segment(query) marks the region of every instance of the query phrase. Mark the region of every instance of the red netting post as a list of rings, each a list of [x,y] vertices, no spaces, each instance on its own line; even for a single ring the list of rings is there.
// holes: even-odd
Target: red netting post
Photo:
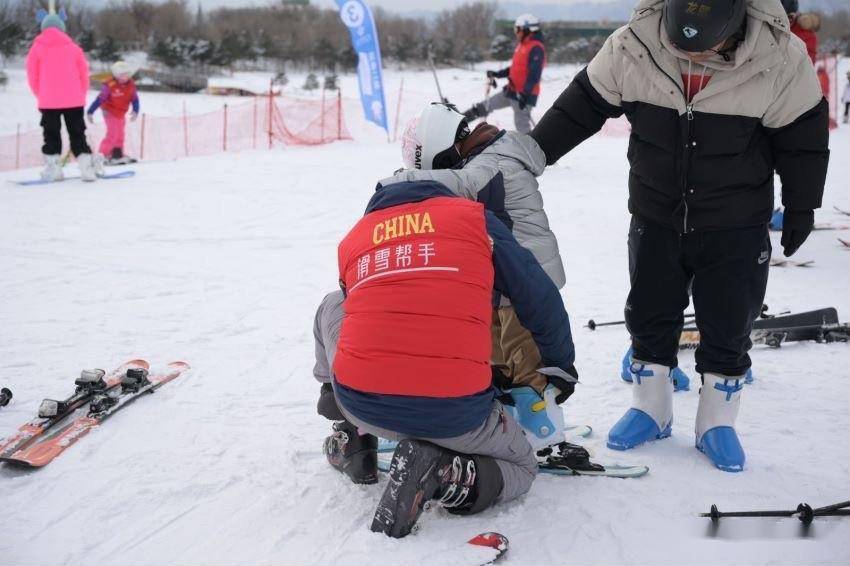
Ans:
[[[337,99],[337,139],[340,140],[342,139],[341,130],[342,132],[342,106],[341,89],[339,89]]]
[[[268,96],[269,100],[268,115],[268,145],[269,149],[272,149],[273,141],[273,128],[272,124],[273,120],[273,84],[270,79],[270,83]]]
[[[227,133],[228,111],[228,105],[224,103],[223,112],[223,151],[226,152],[227,150]]]
[[[15,157],[15,169],[20,169],[20,141],[21,127],[19,122],[16,127],[16,134]]]
[[[402,101],[404,81],[404,77],[402,77],[399,89],[394,129],[393,138],[394,143],[397,139],[397,133],[399,124],[400,112]]]
[[[252,144],[252,148],[256,150],[257,144],[257,120],[258,100],[258,96],[254,95],[253,114],[253,121]]]
[[[183,103],[183,113],[184,147],[185,155],[188,156],[189,154],[188,127],[188,122],[186,106],[185,100]]]
[[[321,108],[320,127],[320,144],[325,142],[324,130],[325,132],[325,110],[326,90],[324,87],[322,90]]]
[[[140,147],[140,152],[139,159],[142,160],[144,159],[145,135],[146,118],[146,114],[143,113],[141,118]]]

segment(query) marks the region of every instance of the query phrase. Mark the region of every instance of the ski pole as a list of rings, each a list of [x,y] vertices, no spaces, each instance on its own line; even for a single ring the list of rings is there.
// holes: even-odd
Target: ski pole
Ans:
[[[813,510],[813,513],[818,514],[825,512],[829,512],[837,510],[841,510],[850,507],[850,501],[845,501],[839,503],[819,508]]]
[[[13,397],[12,391],[7,388],[2,388],[0,391],[0,407],[3,407],[7,405]]]
[[[443,95],[437,74],[434,62],[433,53],[430,45],[429,47],[428,54],[428,58],[431,68],[434,80],[435,80],[436,86],[440,100],[444,103],[448,103],[448,101]]]
[[[599,327],[606,326],[621,325],[625,324],[625,320],[607,322],[603,322],[597,323],[591,318],[585,326],[585,328],[588,328],[592,331]],[[687,319],[695,317],[695,314],[691,313],[686,313],[683,318]]]
[[[810,523],[814,517],[835,516],[850,516],[850,509],[831,506],[814,510],[807,503],[800,503],[796,510],[743,511],[725,512],[721,512],[714,503],[712,506],[709,513],[701,513],[700,516],[710,518],[714,523],[718,522],[720,518],[741,517],[795,517],[805,523]]]

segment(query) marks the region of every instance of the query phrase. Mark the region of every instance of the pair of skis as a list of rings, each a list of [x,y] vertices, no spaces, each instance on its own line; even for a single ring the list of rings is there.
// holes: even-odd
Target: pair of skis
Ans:
[[[108,373],[101,370],[85,370],[75,382],[76,390],[65,400],[46,399],[42,403],[37,417],[21,426],[15,434],[0,442],[0,461],[35,468],[44,467],[111,416],[143,396],[150,394],[163,385],[179,377],[190,368],[185,362],[171,362],[162,372],[150,373],[148,361],[137,359],[127,362]]]
[[[779,347],[786,342],[813,341],[820,343],[847,342],[850,338],[850,325],[840,323],[837,312],[835,308],[826,308],[790,315],[759,319],[755,321],[750,337],[753,343],[766,345],[770,347]],[[699,344],[699,330],[695,327],[686,327],[682,332],[679,343],[680,349],[689,349],[696,348]]]

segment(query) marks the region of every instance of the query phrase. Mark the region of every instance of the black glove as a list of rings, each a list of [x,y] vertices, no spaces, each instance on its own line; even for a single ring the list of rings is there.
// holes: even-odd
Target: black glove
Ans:
[[[497,78],[498,73],[496,72],[498,71],[487,70],[486,73],[486,77],[489,79],[493,79]]]
[[[792,256],[800,247],[805,242],[812,230],[814,225],[814,214],[813,210],[791,211],[786,209],[784,213],[781,243],[784,249],[784,255],[788,257]]]
[[[527,94],[523,93],[519,93],[518,96],[519,108],[520,110],[524,110],[528,104],[528,101],[529,97]]]

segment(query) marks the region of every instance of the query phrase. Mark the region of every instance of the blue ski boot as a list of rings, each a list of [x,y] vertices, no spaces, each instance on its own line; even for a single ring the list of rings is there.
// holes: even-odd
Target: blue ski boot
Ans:
[[[633,384],[633,397],[632,406],[609,432],[607,446],[616,450],[627,450],[649,441],[669,437],[671,433],[672,417],[672,399],[673,389],[671,368],[657,364],[645,364],[636,360],[630,367]]]
[[[729,472],[738,472],[744,470],[745,454],[735,430],[735,422],[739,411],[741,392],[744,384],[745,376],[731,377],[708,373],[703,376],[703,385],[700,391],[700,397],[696,423],[696,448],[705,454],[718,469]]]
[[[678,366],[672,369],[672,375],[675,392],[682,391],[689,391],[690,378]],[[633,383],[631,370],[633,349],[630,347],[627,351],[621,363],[621,378],[628,383]]]
[[[633,349],[630,346],[622,360],[621,365],[621,378],[628,383],[632,383],[632,378],[631,369]]]
[[[683,370],[677,366],[671,369],[671,377],[673,381],[674,389],[675,392],[682,391],[690,391],[690,380]]]
[[[560,391],[550,384],[546,386],[542,397],[536,390],[529,386],[516,387],[507,391],[513,401],[513,406],[505,404],[505,408],[513,417],[522,428],[530,444],[536,450],[560,443],[565,441],[565,428],[563,412],[554,399]]]

